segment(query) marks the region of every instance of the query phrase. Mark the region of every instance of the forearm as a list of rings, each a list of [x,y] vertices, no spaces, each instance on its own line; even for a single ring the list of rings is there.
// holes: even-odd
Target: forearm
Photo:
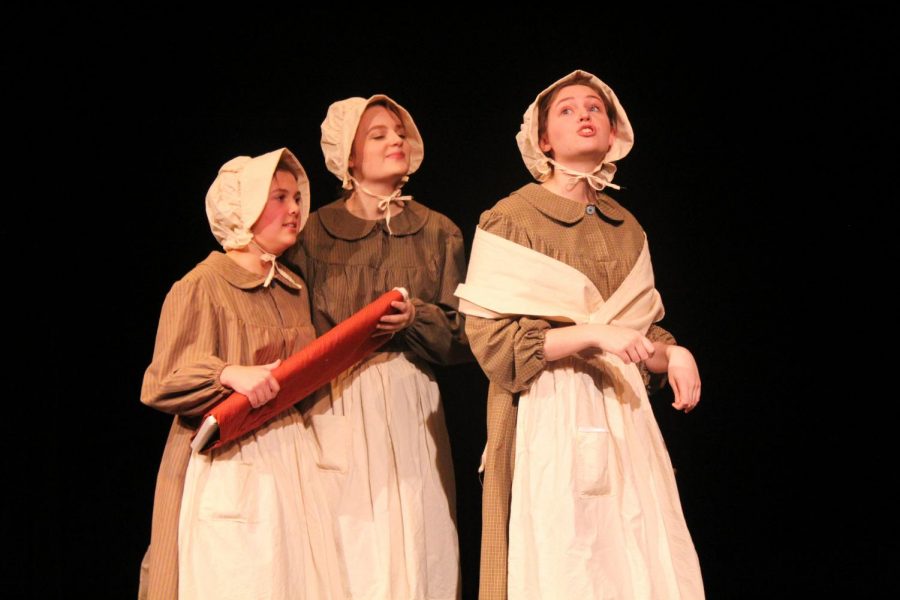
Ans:
[[[637,331],[626,327],[598,324],[584,324],[554,329],[547,332],[544,351],[547,361],[557,360],[588,349],[598,349],[606,353],[617,356],[627,364],[648,360],[655,347],[644,335]]]
[[[591,334],[590,325],[574,325],[547,330],[545,334],[544,349],[545,360],[549,362],[561,359],[595,346],[594,338]]]

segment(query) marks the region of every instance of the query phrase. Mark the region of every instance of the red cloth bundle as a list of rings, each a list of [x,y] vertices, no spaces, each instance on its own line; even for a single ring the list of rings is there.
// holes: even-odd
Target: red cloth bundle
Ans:
[[[382,316],[398,312],[390,305],[394,301],[403,301],[404,296],[402,292],[395,289],[384,294],[307,346],[286,359],[272,372],[281,387],[277,396],[261,407],[253,409],[245,395],[235,392],[208,412],[192,443],[193,450],[204,450],[218,447],[255,429],[295,404],[385,343],[391,336],[372,337]],[[208,445],[215,437],[216,424],[218,428],[218,439],[213,445]]]

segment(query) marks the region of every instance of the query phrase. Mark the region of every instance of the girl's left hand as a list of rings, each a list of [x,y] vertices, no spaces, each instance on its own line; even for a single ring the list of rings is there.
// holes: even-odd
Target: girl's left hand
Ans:
[[[672,345],[667,348],[668,366],[667,372],[669,381],[674,393],[675,401],[672,405],[676,410],[683,410],[687,413],[694,409],[699,401],[701,385],[698,368],[693,356],[686,348]]]
[[[379,331],[374,334],[376,336],[380,335],[393,334],[407,327],[413,323],[415,319],[415,305],[410,301],[394,301],[390,304],[400,312],[382,317],[377,327]]]

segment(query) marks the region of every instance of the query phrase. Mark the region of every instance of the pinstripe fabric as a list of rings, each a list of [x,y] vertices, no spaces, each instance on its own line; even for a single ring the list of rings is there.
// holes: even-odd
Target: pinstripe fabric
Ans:
[[[455,494],[447,431],[433,375],[420,358],[442,365],[472,360],[464,328],[464,316],[457,312],[458,301],[453,294],[465,269],[463,240],[458,228],[448,218],[414,201],[405,203],[404,210],[391,218],[391,235],[382,221],[361,220],[347,211],[342,200],[317,209],[304,229],[300,243],[287,258],[304,273],[312,299],[313,322],[320,335],[382,293],[398,285],[407,288],[417,309],[414,324],[396,335],[382,350],[390,352],[413,351],[417,359],[376,357],[336,378],[332,388],[334,410],[351,424],[349,444],[352,459],[339,496],[337,522],[342,539],[355,539],[357,543],[345,545],[344,560],[352,590],[367,598],[449,598],[458,595],[459,557],[455,523]],[[353,517],[357,512],[370,510],[369,494],[391,499],[386,508],[363,520]],[[402,455],[391,461],[385,447]],[[384,482],[403,480],[402,487]]]
[[[528,388],[544,369],[543,347],[544,333],[551,326],[546,321],[528,318],[489,320],[469,316],[466,327],[474,354],[490,380],[487,421],[488,441],[485,459],[480,587],[480,599],[485,600],[505,600],[507,583],[508,524],[514,453],[518,393]],[[600,193],[592,214],[586,214],[586,207],[553,194],[536,184],[528,184],[481,215],[480,225],[483,229],[564,262],[585,274],[606,299],[620,285],[633,266],[642,249],[644,234],[634,217],[608,196]],[[660,327],[653,325],[647,335],[651,340],[674,343],[674,339]]]
[[[190,453],[189,443],[201,415],[232,391],[219,384],[219,375],[227,364],[251,365],[268,363],[286,357],[312,341],[315,336],[310,319],[306,289],[297,290],[279,275],[267,289],[262,287],[263,277],[246,271],[222,253],[214,252],[173,286],[164,302],[152,362],[144,376],[141,401],[151,407],[175,415],[164,450],[157,480],[148,564],[150,570],[142,582],[141,596],[153,599],[177,598],[178,561],[177,544],[179,514],[185,474]]]
[[[465,270],[464,243],[458,227],[445,216],[415,201],[407,202],[403,211],[391,219],[392,235],[388,234],[383,221],[370,221],[357,218],[346,210],[341,199],[318,209],[312,214],[301,235],[300,243],[285,254],[285,261],[304,275],[312,294],[312,318],[318,334],[323,334],[383,293],[397,286],[406,287],[416,306],[416,319],[410,327],[397,334],[383,351],[411,350],[428,361],[439,364],[452,364],[472,360],[464,328],[464,316],[457,312],[458,302],[453,293]]]

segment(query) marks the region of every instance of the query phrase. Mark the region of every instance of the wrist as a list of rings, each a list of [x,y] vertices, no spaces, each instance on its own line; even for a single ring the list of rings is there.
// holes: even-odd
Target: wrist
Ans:
[[[603,341],[608,326],[600,324],[591,324],[584,328],[580,328],[579,344],[585,349],[592,348],[603,350],[602,339]]]
[[[220,385],[225,388],[234,389],[232,384],[231,377],[234,370],[233,365],[227,364],[222,367],[222,368],[219,374],[218,379]]]

